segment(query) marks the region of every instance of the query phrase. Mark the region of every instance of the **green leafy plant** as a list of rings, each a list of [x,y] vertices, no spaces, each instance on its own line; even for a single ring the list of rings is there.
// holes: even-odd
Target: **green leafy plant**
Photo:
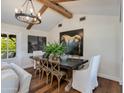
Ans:
[[[55,43],[48,43],[45,47],[45,51],[48,57],[51,53],[54,57],[58,57],[64,54],[66,47],[62,44],[54,42]]]

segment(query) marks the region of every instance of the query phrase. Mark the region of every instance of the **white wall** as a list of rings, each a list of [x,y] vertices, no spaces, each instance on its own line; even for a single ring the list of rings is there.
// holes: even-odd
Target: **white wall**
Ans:
[[[17,36],[17,57],[13,59],[7,60],[7,62],[13,62],[25,68],[27,67],[31,67],[33,64],[32,60],[28,57],[32,54],[28,54],[27,51],[28,46],[27,45],[27,36],[30,35],[43,36],[47,36],[49,42],[58,41],[59,41],[59,33],[63,31],[67,31],[77,29],[83,28],[84,30],[84,58],[89,59],[90,59],[92,55],[101,54],[102,56],[99,73],[99,76],[114,80],[118,81],[119,79],[121,82],[122,78],[121,79],[122,75],[122,33],[123,33],[121,29],[119,29],[120,27],[119,18],[116,16],[107,16],[89,15],[76,15],[72,18],[74,19],[64,19],[64,20],[60,22],[63,26],[59,28],[57,26],[55,27],[48,33],[44,31],[33,30],[29,31],[25,30],[25,28],[20,27],[12,25],[2,23],[1,28],[2,28],[1,31],[5,33],[15,33]],[[79,21],[79,17],[81,16],[86,16],[86,20],[81,22]]]
[[[31,55],[33,55],[28,53],[28,48],[27,50],[28,46],[28,42],[27,44],[28,40],[27,42],[28,36],[28,35],[41,36],[46,36],[47,38],[48,34],[48,33],[44,31],[32,30],[26,30],[26,28],[23,28],[18,26],[7,24],[2,23],[1,26],[2,29],[1,30],[2,33],[13,33],[17,35],[17,46],[15,47],[17,47],[16,51],[17,49],[17,53],[16,57],[8,60],[3,60],[1,61],[13,62],[17,64],[18,65],[19,65],[24,68],[33,66],[33,62],[32,61],[29,57]]]
[[[120,67],[120,63],[118,59],[118,43],[119,37],[118,39],[119,25],[119,18],[116,16],[109,16],[91,15],[76,15],[72,18],[74,19],[67,20],[69,19],[65,19],[61,22],[63,26],[58,28],[58,26],[57,26],[51,31],[49,33],[48,41],[51,42],[55,41],[59,41],[59,33],[63,31],[67,31],[77,29],[83,28],[84,30],[84,58],[89,59],[94,55],[99,54],[102,56],[99,73],[99,76],[118,81],[120,78],[119,79]],[[80,23],[79,18],[82,16],[86,16],[86,20],[81,22]]]
[[[119,74],[120,78],[120,83],[122,86],[123,82],[123,78],[122,80],[123,76],[123,23],[121,21],[120,25],[119,29],[120,28],[118,31],[118,63],[120,70],[119,68],[120,72]]]

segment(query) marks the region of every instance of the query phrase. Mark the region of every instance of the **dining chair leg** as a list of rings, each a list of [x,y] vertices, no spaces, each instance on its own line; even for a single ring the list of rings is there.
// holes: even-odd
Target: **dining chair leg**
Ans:
[[[48,85],[49,81],[49,73],[47,72],[46,74],[47,78],[46,82]]]
[[[39,70],[39,80],[41,77],[41,70]]]
[[[37,68],[35,71],[35,78],[37,73]]]
[[[62,80],[58,78],[58,93],[59,93],[60,87],[60,80]]]
[[[44,71],[43,69],[41,79],[43,79]]]
[[[52,86],[53,80],[53,75],[51,75],[51,81],[50,86]]]
[[[33,72],[35,73],[32,74],[36,75],[35,74],[36,69],[35,68]]]

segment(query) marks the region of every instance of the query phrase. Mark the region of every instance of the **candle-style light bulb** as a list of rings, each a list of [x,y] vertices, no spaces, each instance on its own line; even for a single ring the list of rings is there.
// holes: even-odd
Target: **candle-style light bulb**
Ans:
[[[26,16],[26,20],[29,20],[29,18],[30,17]]]
[[[40,19],[41,19],[41,16],[37,17]]]
[[[42,16],[40,15],[42,14],[38,13],[38,17]]]
[[[33,9],[31,8],[30,7],[30,12],[33,13]]]
[[[36,17],[35,19],[34,17],[34,21],[37,21]]]
[[[24,9],[20,8],[20,12],[23,12],[23,10]]]
[[[18,13],[18,9],[16,7],[15,9],[15,13]]]

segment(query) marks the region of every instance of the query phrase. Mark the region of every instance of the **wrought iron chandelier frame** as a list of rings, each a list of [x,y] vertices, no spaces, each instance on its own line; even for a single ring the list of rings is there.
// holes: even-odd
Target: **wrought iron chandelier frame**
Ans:
[[[32,0],[26,0],[21,7],[22,8],[15,9],[15,15],[16,19],[22,22],[24,22],[30,24],[40,24],[41,23],[40,14],[38,14],[40,13],[36,14],[34,6]],[[29,8],[30,5],[30,10]],[[29,10],[28,11],[28,9],[29,9]]]

